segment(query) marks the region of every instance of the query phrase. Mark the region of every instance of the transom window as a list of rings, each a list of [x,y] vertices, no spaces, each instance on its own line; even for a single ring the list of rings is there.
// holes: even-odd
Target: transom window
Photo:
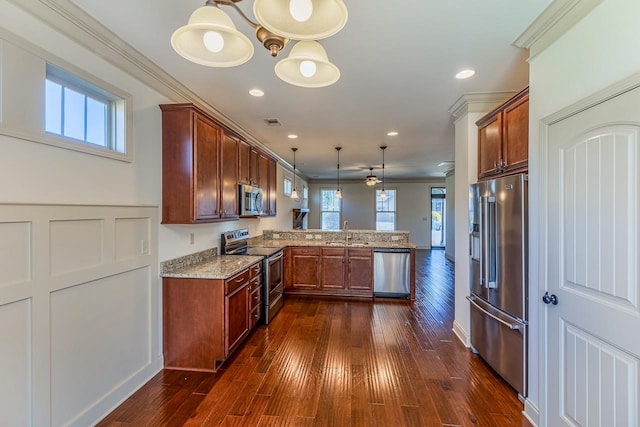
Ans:
[[[52,65],[47,63],[46,73],[45,96],[45,128],[46,132],[81,143],[90,144],[121,153],[125,153],[124,129],[124,100],[91,83]]]
[[[336,189],[321,189],[321,230],[340,230],[341,199],[336,197]]]
[[[397,191],[394,189],[385,189],[386,196],[385,200],[381,198],[381,190],[376,189],[376,230],[381,231],[394,231],[396,228],[396,201]]]

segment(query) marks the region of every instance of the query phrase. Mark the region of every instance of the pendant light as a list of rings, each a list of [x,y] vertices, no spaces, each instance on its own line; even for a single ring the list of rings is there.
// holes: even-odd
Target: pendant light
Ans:
[[[384,145],[380,147],[382,151],[382,190],[380,194],[380,198],[381,200],[385,200],[387,199],[387,195],[384,186],[384,172],[385,168],[384,159],[385,149],[388,147]]]
[[[290,197],[295,200],[299,199],[299,198],[296,187],[296,152],[299,148],[290,148],[292,149],[294,158],[293,163],[293,167],[294,177],[293,188]]]
[[[326,51],[318,41],[310,41],[304,40],[296,43],[293,47],[288,57],[278,62],[275,66],[275,72],[278,77],[287,83],[301,87],[315,88],[328,86],[336,82],[340,77],[340,71],[334,64],[329,61]]]
[[[336,198],[341,199],[343,198],[340,186],[340,151],[343,147],[335,147],[336,150],[338,154],[337,173],[337,189],[335,195]]]
[[[365,182],[367,186],[371,187],[375,186],[378,182],[380,182],[377,178],[373,173],[373,167],[370,167],[370,174],[366,177]]]
[[[255,16],[262,25],[272,32],[294,40],[317,40],[329,37],[340,31],[346,23],[348,16],[347,8],[342,0],[255,0],[253,10]]]

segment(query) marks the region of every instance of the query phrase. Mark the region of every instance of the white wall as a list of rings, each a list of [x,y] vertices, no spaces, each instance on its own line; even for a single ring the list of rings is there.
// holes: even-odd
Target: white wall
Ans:
[[[430,229],[431,225],[431,187],[445,187],[445,179],[441,181],[435,180],[428,182],[398,182],[390,181],[385,185],[386,189],[397,189],[396,224],[397,230],[410,232],[411,242],[416,244],[419,249],[430,249],[431,245]],[[341,221],[348,220],[350,229],[375,229],[375,189],[380,189],[379,185],[375,187],[367,187],[363,181],[349,182],[340,182],[343,194]],[[309,215],[308,228],[320,229],[320,189],[335,189],[336,181],[311,181],[309,193]]]
[[[455,220],[455,171],[448,172],[445,180],[446,196],[446,211],[445,216],[446,220],[445,240],[446,238],[445,255],[450,261],[455,261],[455,231],[456,227]]]
[[[543,198],[540,172],[542,159],[540,155],[540,120],[620,80],[640,71],[640,26],[636,23],[640,13],[640,2],[633,0],[605,0],[598,6],[544,51],[531,58],[530,63],[529,188],[530,247],[529,304],[530,333],[529,372],[529,396],[527,402],[534,414],[544,396],[541,386],[540,377],[542,356],[539,352],[541,335],[540,299],[545,287],[543,274],[544,252],[540,245],[539,232],[542,219],[539,214],[540,202]]]
[[[69,425],[85,426],[95,423],[162,368],[161,306],[158,262],[218,245],[222,231],[247,226],[255,236],[264,229],[291,228],[293,207],[299,204],[280,195],[277,201],[278,217],[193,226],[165,226],[160,224],[161,184],[161,114],[158,104],[189,101],[182,96],[190,92],[156,68],[153,76],[145,75],[144,68],[133,64],[134,51],[126,59],[98,38],[103,36],[125,51],[126,46],[97,24],[74,27],[75,18],[89,19],[68,6],[73,15],[58,16],[53,3],[27,2],[23,5],[44,11],[47,24],[5,0],[0,1],[0,201],[0,425],[22,426]],[[44,144],[44,79],[46,61],[81,71],[129,94],[132,100],[132,161],[116,160]],[[59,24],[67,34],[81,33],[77,42],[52,27]],[[278,167],[278,191],[282,190],[285,169]],[[190,245],[190,233],[194,233],[195,243]],[[134,58],[147,66],[145,58]]]

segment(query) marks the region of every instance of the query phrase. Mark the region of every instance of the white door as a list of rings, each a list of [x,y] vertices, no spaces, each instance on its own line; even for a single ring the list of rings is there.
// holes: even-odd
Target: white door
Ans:
[[[640,293],[639,289],[640,253],[639,197],[640,135],[640,88],[636,88],[569,117],[549,125],[541,172],[545,178],[544,192],[547,196],[543,214],[546,219],[546,247],[541,258],[546,268],[546,281],[541,288],[557,298],[556,306],[547,297],[546,314],[546,360],[542,360],[546,386],[546,412],[542,414],[547,426],[639,426],[640,345]]]

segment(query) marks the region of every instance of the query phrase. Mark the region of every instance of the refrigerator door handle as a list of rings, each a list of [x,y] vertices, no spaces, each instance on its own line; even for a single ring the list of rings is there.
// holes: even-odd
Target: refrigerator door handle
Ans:
[[[480,226],[479,233],[479,237],[480,241],[478,254],[479,266],[479,280],[480,286],[485,286],[485,274],[484,261],[486,257],[484,252],[485,250],[485,226],[484,222],[485,214],[484,210],[485,208],[484,198],[482,197],[480,198],[479,221]]]
[[[472,304],[479,310],[486,315],[490,317],[512,330],[518,330],[522,329],[526,325],[523,323],[510,323],[505,321],[501,319],[484,309],[474,301],[476,299],[470,296],[466,296],[466,298]]]
[[[496,213],[496,198],[492,196],[487,198],[487,222],[488,258],[487,263],[488,267],[486,271],[487,278],[486,279],[486,287],[489,289],[494,289],[498,287],[496,275],[496,265],[497,251],[496,244],[497,236]]]

